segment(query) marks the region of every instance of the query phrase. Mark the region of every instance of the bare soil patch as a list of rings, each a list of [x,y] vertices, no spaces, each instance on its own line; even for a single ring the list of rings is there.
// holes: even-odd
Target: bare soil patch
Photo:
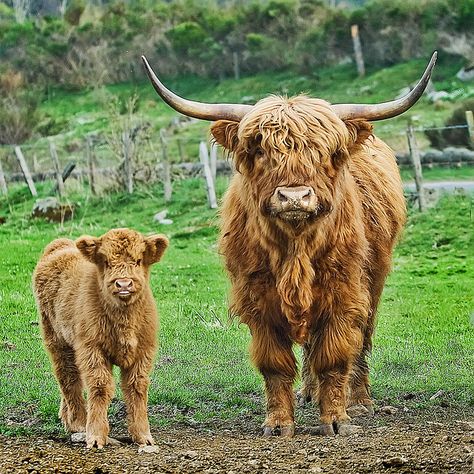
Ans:
[[[72,444],[68,436],[56,438],[41,436],[19,437],[0,437],[0,473],[89,473],[93,474],[118,473],[277,473],[446,473],[474,473],[474,408],[446,408],[436,407],[420,410],[405,407],[397,410],[378,410],[373,418],[354,418],[354,423],[361,426],[360,430],[348,436],[323,437],[316,435],[317,420],[311,408],[301,409],[295,437],[291,439],[261,437],[258,423],[262,420],[257,416],[240,418],[233,422],[219,422],[193,425],[179,425],[153,430],[158,449],[151,453],[140,452],[137,445],[125,442],[119,446],[108,446],[101,450],[87,450],[84,445]],[[126,442],[125,432],[116,427],[114,435]]]

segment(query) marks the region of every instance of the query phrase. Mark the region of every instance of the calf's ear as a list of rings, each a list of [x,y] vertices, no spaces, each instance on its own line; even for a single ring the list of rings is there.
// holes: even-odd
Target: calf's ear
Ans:
[[[150,236],[145,239],[146,247],[143,260],[146,265],[151,265],[159,261],[168,246],[169,242],[167,237],[161,234],[160,234]]]
[[[97,262],[98,251],[100,244],[100,239],[89,236],[82,236],[76,240],[76,246],[83,256],[88,260],[93,263]]]
[[[220,120],[213,123],[211,127],[211,132],[216,142],[222,146],[226,149],[230,151],[234,151],[238,143],[237,134],[239,122],[230,121],[224,120]]]

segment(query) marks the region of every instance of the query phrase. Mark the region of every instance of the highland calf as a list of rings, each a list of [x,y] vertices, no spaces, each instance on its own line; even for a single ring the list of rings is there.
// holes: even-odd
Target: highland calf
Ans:
[[[128,427],[133,441],[140,444],[153,444],[147,416],[147,403],[149,378],[157,343],[157,313],[149,282],[150,266],[159,261],[168,245],[167,237],[160,235],[145,237],[130,229],[114,229],[99,238],[84,236],[74,241],[62,238],[54,241],[47,246],[34,272],[33,284],[39,312],[44,343],[49,353],[61,392],[61,403],[59,415],[66,429],[72,432],[86,432],[87,447],[104,447],[109,431],[107,412],[114,390],[112,364],[121,368],[121,384],[127,407]],[[84,384],[88,394],[87,407],[83,395]]]
[[[405,221],[405,205],[401,181],[393,153],[386,144],[373,135],[370,121],[394,117],[409,109],[419,98],[427,85],[435,60],[434,54],[421,80],[407,96],[382,104],[330,104],[323,100],[300,96],[290,98],[270,96],[253,105],[198,103],[181,98],[164,87],[143,57],[145,67],[155,89],[164,100],[178,111],[193,117],[216,121],[210,129],[215,139],[232,155],[236,170],[224,199],[221,215],[221,234],[219,247],[232,283],[231,311],[249,326],[252,336],[251,355],[265,382],[267,405],[264,434],[290,436],[294,433],[294,400],[293,385],[297,375],[297,364],[293,349],[294,342],[303,345],[303,396],[319,402],[321,434],[351,433],[347,408],[353,405],[362,405],[366,412],[373,411],[369,388],[367,357],[370,350],[377,308],[386,277],[390,269],[392,251]]]

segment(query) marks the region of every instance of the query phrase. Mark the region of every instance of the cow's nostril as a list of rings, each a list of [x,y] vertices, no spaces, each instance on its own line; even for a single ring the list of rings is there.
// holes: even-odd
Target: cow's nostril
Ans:
[[[284,202],[288,201],[287,195],[286,197],[285,194],[283,194],[279,189],[277,193],[278,199],[281,201],[279,202]]]

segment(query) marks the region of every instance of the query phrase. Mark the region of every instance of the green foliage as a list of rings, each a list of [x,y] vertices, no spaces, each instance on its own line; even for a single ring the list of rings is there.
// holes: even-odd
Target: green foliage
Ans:
[[[474,148],[469,136],[467,128],[451,128],[453,129],[430,130],[426,130],[425,134],[429,139],[431,146],[441,149],[450,146],[461,146],[472,149]],[[444,125],[448,127],[453,126],[466,126],[466,111],[474,111],[474,99],[470,99],[465,101],[458,107],[454,111],[445,123]]]
[[[64,19],[71,25],[78,26],[82,15],[85,9],[86,3],[85,5],[85,0],[74,0],[69,3],[64,15]]]
[[[8,66],[24,67],[28,72],[28,78],[42,84],[51,82],[71,88],[82,88],[86,85],[130,81],[142,76],[142,70],[137,59],[142,53],[159,62],[161,71],[166,74],[175,75],[191,72],[207,77],[223,78],[234,75],[233,53],[238,52],[240,71],[244,74],[290,68],[309,73],[322,65],[334,66],[353,57],[350,24],[359,24],[366,65],[375,68],[429,55],[433,50],[442,48],[448,38],[455,42],[470,34],[474,20],[474,0],[423,0],[415,3],[402,0],[371,0],[356,8],[331,8],[323,0],[280,0],[237,2],[223,2],[188,0],[173,0],[169,2],[150,2],[143,0],[108,2],[99,6],[86,5],[85,0],[74,0],[69,6],[64,19],[43,17],[17,24],[10,14],[0,17],[0,62]]]

